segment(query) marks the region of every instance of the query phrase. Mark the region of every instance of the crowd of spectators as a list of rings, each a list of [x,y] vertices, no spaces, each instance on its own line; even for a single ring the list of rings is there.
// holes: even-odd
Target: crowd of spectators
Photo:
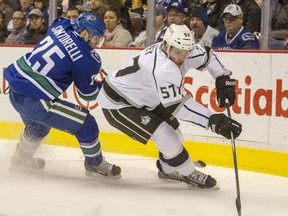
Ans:
[[[261,28],[262,0],[168,0],[156,0],[155,34],[155,43],[161,41],[167,27],[173,23],[178,24],[185,24],[191,29],[196,41],[204,46],[220,49],[259,49],[259,40]],[[57,17],[64,17],[74,20],[84,11],[90,11],[102,20],[106,28],[105,36],[97,46],[101,47],[145,47],[146,35],[147,5],[147,1],[143,0],[69,0],[66,8],[61,0],[57,0]],[[18,0],[12,1],[4,0],[0,0],[0,43],[13,44],[35,44],[44,37],[48,27],[49,9],[49,0]],[[272,0],[272,14],[270,46],[271,49],[288,49],[288,0]],[[230,4],[237,5],[234,9],[239,11],[236,13],[224,12]],[[234,42],[242,40],[242,44]]]

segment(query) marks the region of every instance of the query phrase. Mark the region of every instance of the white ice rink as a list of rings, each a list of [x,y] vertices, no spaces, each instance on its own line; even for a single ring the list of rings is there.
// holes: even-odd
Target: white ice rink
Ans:
[[[217,191],[190,189],[184,183],[176,182],[168,182],[158,179],[155,159],[107,153],[104,154],[108,161],[120,165],[122,169],[122,179],[112,179],[87,177],[84,173],[83,158],[80,149],[42,145],[37,154],[46,160],[46,170],[40,173],[21,173],[9,170],[9,161],[15,147],[15,142],[1,140],[0,145],[0,216],[155,216],[238,216],[235,205],[236,191],[234,170],[230,169],[211,166],[202,169],[203,172],[209,173],[216,178],[221,189]],[[288,216],[288,178],[263,174],[244,171],[239,171],[240,179],[242,206],[242,216]]]

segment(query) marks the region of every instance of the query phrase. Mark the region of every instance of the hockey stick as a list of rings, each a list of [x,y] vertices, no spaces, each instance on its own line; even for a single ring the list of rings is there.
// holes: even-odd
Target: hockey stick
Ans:
[[[234,135],[232,131],[231,132],[231,141],[233,157],[234,167],[236,183],[237,195],[236,202],[236,206],[238,213],[239,216],[241,216],[241,204],[240,193],[239,178],[238,171],[237,158],[235,142]],[[226,104],[227,112],[229,118],[231,119],[231,114],[230,110],[229,103],[228,99],[225,100]]]

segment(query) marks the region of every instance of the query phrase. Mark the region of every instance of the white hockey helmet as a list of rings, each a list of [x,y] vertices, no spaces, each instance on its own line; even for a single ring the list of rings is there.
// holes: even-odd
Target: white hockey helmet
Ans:
[[[192,50],[193,46],[195,45],[195,41],[194,37],[191,32],[189,28],[185,25],[181,25],[171,24],[167,29],[164,35],[163,40],[164,44],[166,42],[168,46],[168,51],[172,46],[174,47],[182,50],[186,50],[188,51]]]

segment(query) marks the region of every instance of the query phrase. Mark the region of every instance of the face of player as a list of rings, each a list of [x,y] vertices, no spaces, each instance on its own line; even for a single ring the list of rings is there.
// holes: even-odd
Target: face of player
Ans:
[[[183,50],[173,47],[171,47],[169,51],[169,56],[170,60],[172,60],[178,67],[182,67],[181,66],[187,58],[190,53],[190,51]]]
[[[99,47],[99,45],[103,39],[101,36],[101,38],[97,36],[96,36],[92,37],[92,38],[89,43],[90,46],[94,49]]]
[[[104,22],[105,26],[108,31],[108,32],[112,32],[115,28],[120,22],[120,21],[116,15],[113,11],[106,11],[106,12],[104,16]]]
[[[44,18],[36,15],[32,15],[29,17],[29,21],[32,29],[39,30],[43,28],[44,26],[44,22],[45,22]]]
[[[168,25],[174,24],[179,25],[185,24],[184,23],[184,19],[185,17],[183,13],[181,13],[174,8],[171,8],[168,13]]]
[[[224,14],[223,19],[225,28],[228,33],[228,36],[231,37],[235,36],[240,29],[241,29],[243,21],[243,18],[239,16],[233,16],[229,13],[225,13],[227,14]]]
[[[201,19],[197,17],[191,17],[190,20],[190,28],[194,33],[195,31],[195,35],[201,37],[202,37],[202,36],[204,33],[206,29],[206,27]]]

